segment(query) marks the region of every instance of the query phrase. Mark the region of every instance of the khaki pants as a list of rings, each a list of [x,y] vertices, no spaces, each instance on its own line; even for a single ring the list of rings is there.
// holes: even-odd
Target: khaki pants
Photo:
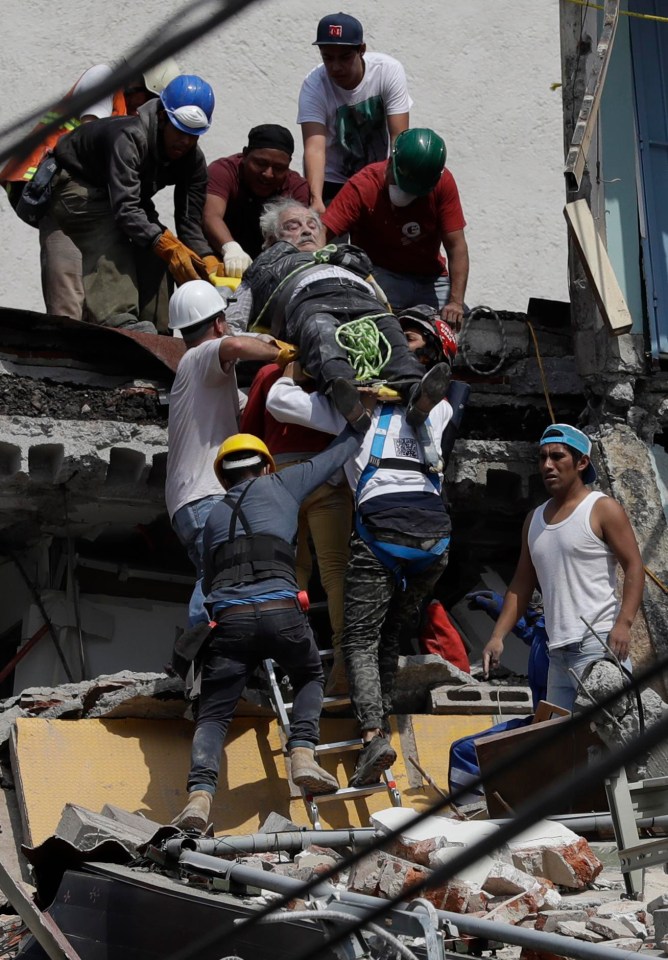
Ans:
[[[83,315],[84,291],[82,276],[82,260],[80,251],[74,243],[60,228],[52,215],[47,213],[39,222],[40,259],[42,290],[47,313],[57,316],[65,316],[81,321]]]
[[[115,327],[129,327],[139,332],[155,332],[155,328],[166,329],[169,290],[167,285],[165,265],[152,251],[135,245],[118,227],[111,208],[107,189],[93,186],[61,170],[55,178],[50,211],[57,224],[75,244],[81,254],[84,293],[89,320],[93,323]]]

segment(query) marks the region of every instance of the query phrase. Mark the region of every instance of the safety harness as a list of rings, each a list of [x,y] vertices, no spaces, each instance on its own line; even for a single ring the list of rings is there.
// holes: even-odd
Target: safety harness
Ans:
[[[277,577],[285,577],[297,589],[295,569],[295,554],[293,546],[281,538],[270,534],[253,533],[241,506],[243,501],[257,478],[249,482],[246,488],[235,503],[228,494],[223,501],[233,508],[228,531],[228,540],[220,545],[214,553],[213,562],[215,573],[212,583],[212,590],[227,588],[240,583],[255,582]],[[236,536],[237,521],[242,526],[245,536]]]
[[[411,577],[425,570],[449,548],[450,536],[443,537],[428,549],[418,548],[376,539],[361,518],[360,511],[360,501],[364,487],[379,469],[407,470],[422,473],[431,483],[437,493],[441,491],[441,481],[438,474],[430,470],[427,464],[402,458],[383,458],[383,452],[393,412],[393,404],[385,403],[382,407],[372,442],[370,457],[360,476],[355,493],[356,507],[356,529],[359,536],[369,547],[378,560],[391,570],[400,586],[405,590],[407,577]]]

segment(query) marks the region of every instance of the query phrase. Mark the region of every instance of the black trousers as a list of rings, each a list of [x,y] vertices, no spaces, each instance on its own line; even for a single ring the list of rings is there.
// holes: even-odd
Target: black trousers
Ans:
[[[394,383],[408,402],[410,389],[424,375],[424,368],[408,348],[405,336],[396,317],[386,313],[374,295],[339,277],[329,280],[320,280],[308,285],[291,300],[286,310],[285,328],[287,340],[299,346],[301,366],[315,379],[318,391],[324,392],[335,377],[355,380],[355,372],[349,361],[346,350],[336,343],[335,331],[340,325],[367,315],[381,315],[375,322],[390,344],[391,358],[379,376]]]
[[[302,746],[313,747],[318,743],[324,679],[321,660],[306,615],[296,608],[246,612],[241,605],[238,613],[229,614],[221,621],[207,650],[203,663],[200,701],[192,747],[190,772],[188,778],[188,790],[204,789],[212,793],[216,790],[222,750],[229,723],[249,677],[265,658],[273,658],[288,673],[294,694],[288,747]]]

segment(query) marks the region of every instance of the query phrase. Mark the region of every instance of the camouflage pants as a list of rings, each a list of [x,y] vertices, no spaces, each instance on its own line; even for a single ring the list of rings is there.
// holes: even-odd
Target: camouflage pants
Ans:
[[[447,565],[448,557],[447,551],[422,572],[408,579],[406,590],[402,589],[389,569],[379,560],[355,532],[351,542],[351,553],[346,575],[342,647],[353,707],[362,730],[387,729],[398,660],[400,638],[418,624],[422,601],[430,594]]]

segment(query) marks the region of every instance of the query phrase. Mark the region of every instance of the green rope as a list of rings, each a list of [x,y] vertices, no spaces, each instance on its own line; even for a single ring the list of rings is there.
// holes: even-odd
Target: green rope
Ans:
[[[356,373],[356,379],[363,381],[377,378],[390,359],[392,350],[390,343],[374,322],[386,314],[379,314],[371,316],[366,316],[341,325],[337,328],[335,336],[338,345],[347,351],[350,362]]]

